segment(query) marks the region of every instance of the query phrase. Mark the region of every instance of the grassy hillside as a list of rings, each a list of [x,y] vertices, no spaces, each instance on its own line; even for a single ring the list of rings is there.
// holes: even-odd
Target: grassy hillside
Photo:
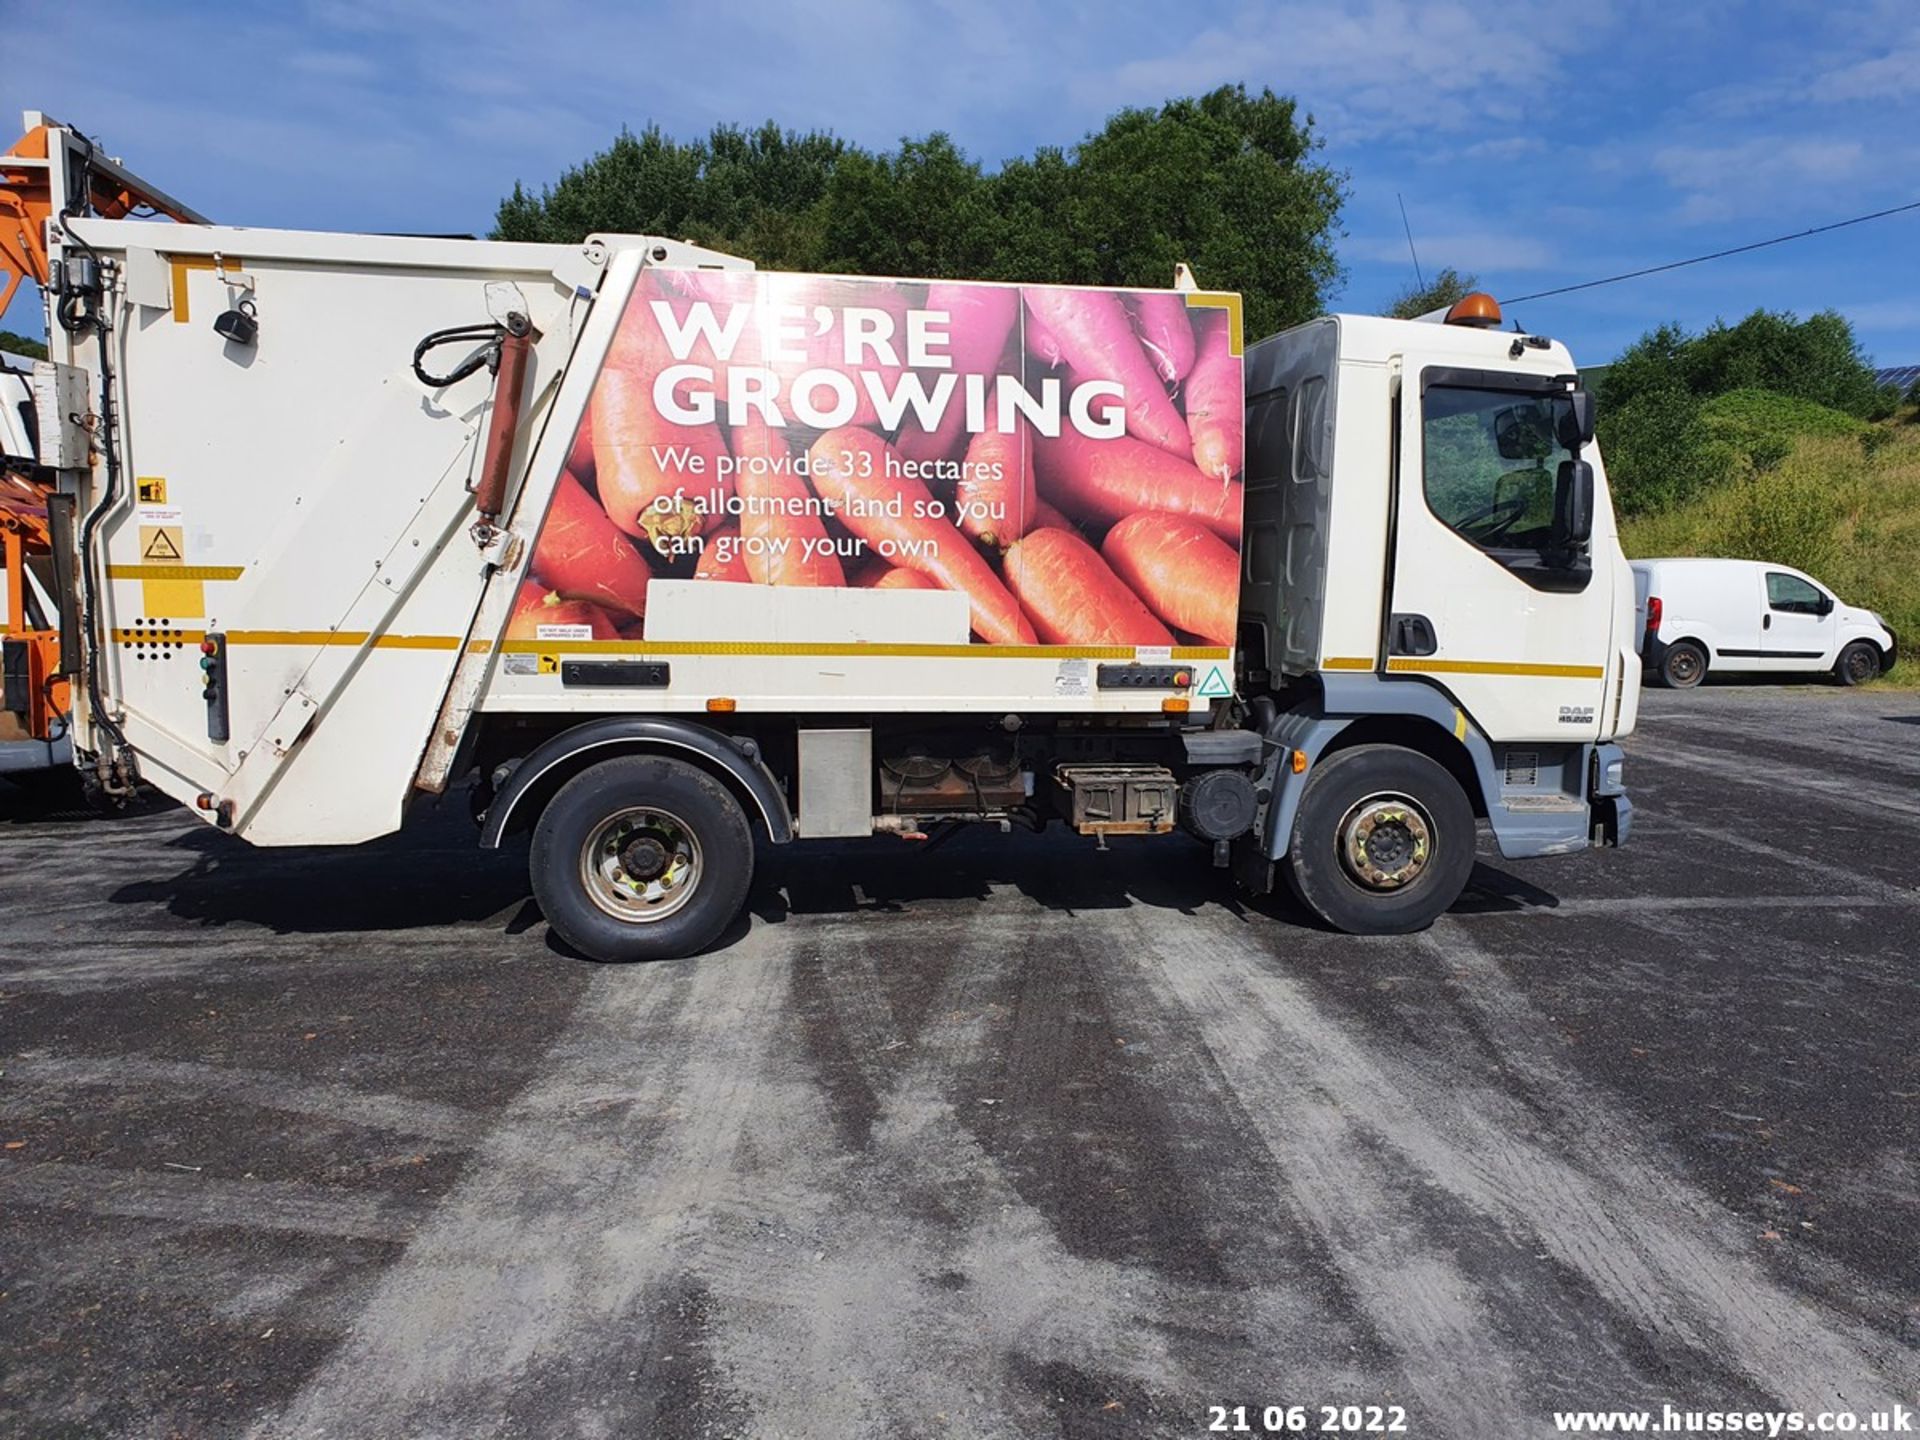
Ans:
[[[1737,391],[1711,403],[1727,409],[1708,423],[1741,430],[1748,458],[1730,479],[1684,505],[1622,522],[1623,542],[1630,557],[1703,555],[1769,560],[1801,568],[1828,583],[1846,602],[1879,611],[1900,636],[1905,654],[1892,682],[1908,687],[1920,686],[1915,646],[1920,644],[1920,424],[1895,422],[1868,426],[1813,405],[1796,429],[1775,396]]]

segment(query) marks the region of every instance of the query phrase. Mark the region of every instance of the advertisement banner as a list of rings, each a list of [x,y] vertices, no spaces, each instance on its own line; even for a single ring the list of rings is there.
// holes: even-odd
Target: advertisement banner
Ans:
[[[959,639],[992,646],[1229,646],[1234,642],[1242,520],[1243,390],[1237,303],[1230,296],[797,275],[767,272],[649,268],[642,272],[592,393],[518,600],[509,639],[662,639],[666,620],[648,624],[649,593],[658,616],[766,616],[834,631],[809,637],[842,645],[878,633],[862,617],[953,615]],[[857,601],[681,589],[683,583],[868,592]],[[887,591],[944,591],[947,603],[890,600]]]

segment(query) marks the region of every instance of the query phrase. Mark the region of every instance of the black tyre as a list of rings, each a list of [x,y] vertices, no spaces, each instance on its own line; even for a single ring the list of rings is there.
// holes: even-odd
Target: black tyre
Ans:
[[[534,830],[530,859],[532,889],[552,929],[570,946],[593,960],[626,962],[684,957],[708,947],[738,914],[748,892],[754,861],[753,837],[741,806],[723,784],[691,765],[651,756],[624,756],[593,765],[565,784],[547,805]]]
[[[1359,935],[1403,934],[1425,929],[1460,897],[1474,863],[1476,832],[1472,806],[1457,779],[1438,762],[1417,752],[1390,745],[1362,745],[1330,755],[1310,777],[1294,824],[1284,867],[1290,885],[1301,902],[1333,928]]]
[[[1708,657],[1703,647],[1691,640],[1681,640],[1668,646],[1660,661],[1658,677],[1664,687],[1672,689],[1685,689],[1697,687],[1705,679],[1708,669]]]
[[[1866,641],[1855,641],[1844,647],[1837,659],[1834,673],[1840,684],[1851,687],[1867,683],[1878,677],[1881,671],[1881,658],[1878,648]]]

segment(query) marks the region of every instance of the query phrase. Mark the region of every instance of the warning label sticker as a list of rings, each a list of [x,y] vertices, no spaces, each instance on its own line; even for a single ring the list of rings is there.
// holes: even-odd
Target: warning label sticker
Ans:
[[[139,504],[164,506],[167,502],[167,483],[164,477],[149,476],[136,478],[136,496]]]
[[[1197,695],[1202,698],[1223,698],[1231,695],[1231,686],[1220,666],[1211,667],[1196,691]]]
[[[508,653],[503,658],[503,671],[509,675],[534,675],[540,673],[539,657],[533,654],[517,653]]]
[[[184,564],[184,544],[182,527],[175,525],[141,525],[139,529],[140,554],[143,563],[172,564]]]
[[[1084,658],[1069,658],[1059,662],[1054,682],[1056,694],[1060,696],[1083,697],[1089,693],[1089,664]]]
[[[536,626],[536,639],[544,641],[584,641],[593,639],[593,627],[589,624],[540,624]]]

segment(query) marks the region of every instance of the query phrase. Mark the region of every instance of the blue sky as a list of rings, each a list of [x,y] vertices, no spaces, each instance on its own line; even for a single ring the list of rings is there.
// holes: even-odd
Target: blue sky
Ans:
[[[705,0],[695,5],[623,5],[614,0],[343,0],[238,5],[0,0],[9,18],[0,124],[31,105],[81,125],[132,166],[218,220],[253,226],[483,233],[515,178],[537,185],[606,144],[623,123],[694,137],[721,120],[826,127],[869,146],[942,128],[987,163],[1083,135],[1116,109],[1238,81],[1296,95],[1321,125],[1326,159],[1352,176],[1339,251],[1348,271],[1335,308],[1378,310],[1412,277],[1395,194],[1404,195],[1423,266],[1471,269],[1502,297],[1547,289],[1920,199],[1920,7],[1908,0],[1750,5],[1706,0],[1310,5],[1286,3],[1062,3]],[[1920,363],[1920,211],[1747,256],[1522,307],[1527,328],[1565,339],[1592,364],[1665,319],[1696,327],[1761,306],[1845,312],[1878,364]],[[37,301],[19,300],[6,327],[38,333]]]

